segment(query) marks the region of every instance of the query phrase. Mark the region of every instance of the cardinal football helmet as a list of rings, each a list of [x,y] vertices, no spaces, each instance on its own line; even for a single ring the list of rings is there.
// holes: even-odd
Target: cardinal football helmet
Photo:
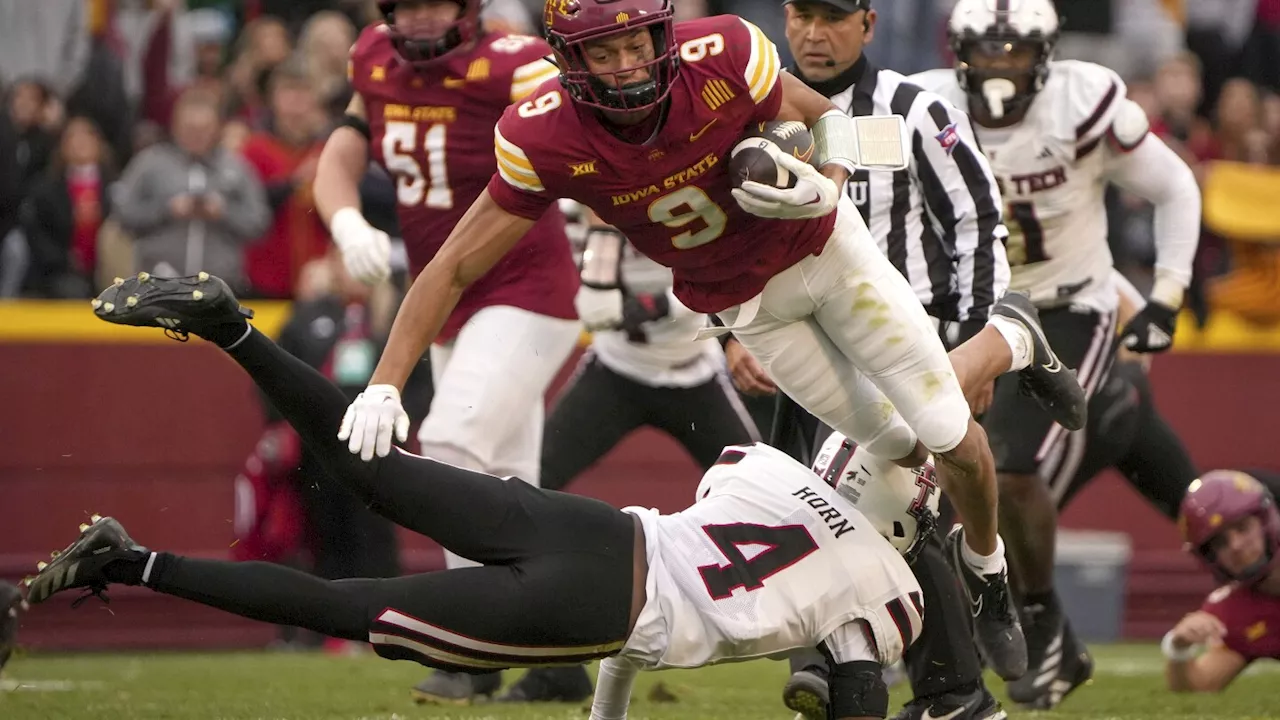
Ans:
[[[1245,473],[1231,470],[1216,470],[1205,474],[1191,483],[1181,505],[1178,522],[1184,541],[1184,549],[1198,557],[1213,573],[1220,582],[1237,581],[1247,585],[1255,583],[1266,577],[1280,559],[1280,517],[1275,498],[1257,479]],[[1232,573],[1217,561],[1212,542],[1224,528],[1249,516],[1256,516],[1260,520],[1265,540],[1264,557],[1243,572]]]
[[[561,72],[562,85],[576,102],[604,110],[642,110],[656,106],[666,100],[679,69],[679,53],[675,42],[673,22],[673,0],[546,0],[543,21],[546,38],[555,53]],[[619,33],[628,33],[648,27],[652,38],[655,57],[647,62],[606,74],[616,76],[647,68],[649,78],[637,83],[608,82],[589,70],[584,51],[585,43]]]
[[[384,17],[395,50],[404,61],[418,67],[430,65],[444,58],[478,36],[481,31],[480,17],[483,0],[457,0],[460,9],[457,18],[441,37],[434,39],[424,39],[407,35],[396,27],[395,12],[399,0],[379,0],[378,6]]]

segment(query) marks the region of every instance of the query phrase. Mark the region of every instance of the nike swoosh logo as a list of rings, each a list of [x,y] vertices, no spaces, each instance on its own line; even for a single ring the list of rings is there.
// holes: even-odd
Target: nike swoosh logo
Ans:
[[[707,130],[717,122],[718,118],[715,118],[704,126],[696,133],[691,133],[689,137],[690,142],[694,142],[700,138]]]
[[[926,710],[924,714],[921,716],[921,720],[951,720],[957,717],[966,711],[969,708],[966,706],[962,706],[944,715],[933,715],[930,710]]]
[[[1044,346],[1049,349],[1052,356],[1052,363],[1041,367],[1046,371],[1052,373],[1058,373],[1064,367],[1054,351],[1047,338],[1042,331],[1038,323],[1033,322],[1031,318],[1025,315],[1022,311],[1015,307],[1013,309],[1019,316],[1023,318],[1029,331],[1033,332]]]
[[[973,617],[978,617],[982,612],[983,608],[984,596],[979,595],[976,600],[971,600],[971,613]]]

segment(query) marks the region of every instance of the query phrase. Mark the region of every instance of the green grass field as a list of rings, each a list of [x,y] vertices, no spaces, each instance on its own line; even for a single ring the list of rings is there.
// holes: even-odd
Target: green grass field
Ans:
[[[514,718],[584,720],[588,715],[582,705],[475,706],[468,708],[413,705],[407,689],[424,674],[415,663],[383,661],[372,656],[346,657],[291,653],[230,653],[222,654],[74,655],[16,657],[0,684],[0,718],[7,720],[68,720],[76,717],[97,720],[377,720]],[[1280,718],[1280,664],[1262,664],[1252,669],[1222,696],[1176,696],[1164,691],[1158,648],[1148,645],[1119,645],[1094,648],[1099,665],[1092,684],[1079,690],[1054,713],[1011,712],[1011,717],[1152,720]],[[778,700],[786,666],[767,660],[686,672],[675,671],[642,675],[629,715],[636,720],[716,720],[791,719]],[[672,702],[654,702],[649,693],[660,682],[677,698]],[[894,710],[906,699],[901,686],[894,689]],[[515,679],[518,671],[508,671],[507,680]]]

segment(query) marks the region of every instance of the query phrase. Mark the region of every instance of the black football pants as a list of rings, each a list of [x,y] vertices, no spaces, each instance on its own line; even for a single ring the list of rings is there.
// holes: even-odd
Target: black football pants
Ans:
[[[657,428],[677,440],[704,470],[712,466],[726,446],[750,443],[759,439],[753,422],[726,376],[719,374],[702,384],[691,387],[652,387],[626,377],[608,368],[594,353],[588,352],[582,358],[574,375],[556,400],[544,429],[541,456],[541,487],[550,490],[560,490],[612,449],[632,431],[645,426]]]
[[[502,480],[394,449],[388,457],[364,462],[335,437],[349,400],[320,374],[255,330],[229,354],[247,371],[277,409],[292,424],[327,473],[378,513],[484,566],[387,579],[324,580],[290,568],[267,563],[237,563],[158,555],[148,584],[154,589],[265,622],[302,627],[332,636],[371,642],[382,657],[413,660],[440,669],[477,673],[503,668],[584,662],[618,652],[629,632],[636,525],[633,517],[596,500],[534,488],[519,479]]]

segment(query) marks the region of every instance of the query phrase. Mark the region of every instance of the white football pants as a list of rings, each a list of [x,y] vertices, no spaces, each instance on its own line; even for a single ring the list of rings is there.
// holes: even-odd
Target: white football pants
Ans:
[[[938,332],[908,283],[879,250],[859,214],[841,206],[834,232],[820,254],[805,258],[772,278],[759,296],[717,315],[761,364],[780,389],[815,416],[880,457],[897,460],[910,454],[918,437],[932,453],[953,450],[966,435],[971,413]]]
[[[500,477],[514,476],[537,487],[539,481],[545,392],[574,349],[580,332],[580,322],[545,316],[511,306],[494,306],[481,309],[465,325],[449,345],[431,345],[430,352],[434,385],[433,403],[417,434],[423,456]],[[478,564],[445,551],[446,564],[450,569]]]

